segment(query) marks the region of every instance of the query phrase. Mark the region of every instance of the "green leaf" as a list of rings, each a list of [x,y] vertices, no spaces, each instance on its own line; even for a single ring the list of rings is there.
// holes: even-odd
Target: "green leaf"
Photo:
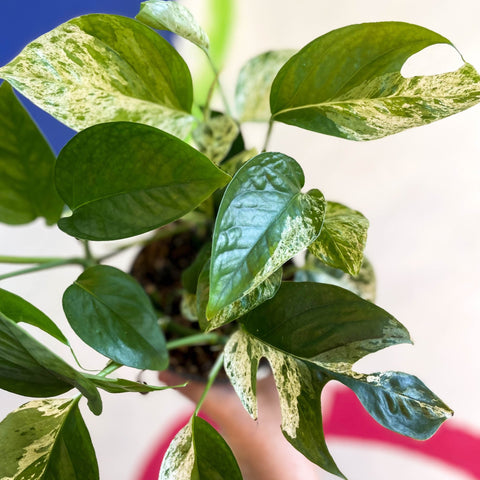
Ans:
[[[359,212],[351,209],[341,204],[333,202],[328,202],[325,217],[324,225],[318,238],[309,246],[309,250],[318,258],[328,265],[332,267],[340,269],[351,275],[358,275],[363,261],[363,252],[366,244],[369,221]]]
[[[131,121],[151,125],[183,138],[191,128],[192,119],[190,115],[193,93],[190,73],[184,61],[169,43],[148,27],[134,20],[116,15],[92,14],[72,19],[33,41],[12,61],[0,69],[0,77],[6,79],[18,90],[35,104],[75,130],[81,130],[95,124],[113,121]]]
[[[197,416],[193,416],[189,423],[178,433],[170,445],[165,455],[161,468],[159,480],[184,480],[217,479],[241,480],[242,476],[232,451],[220,435],[208,422]]]
[[[336,374],[332,374],[333,378],[339,380],[354,391],[367,411],[378,422],[386,428],[418,440],[425,440],[431,437],[445,420],[453,415],[453,411],[430,390],[417,377],[401,372],[387,372],[362,375],[353,372],[346,375],[341,370]],[[331,371],[335,371],[334,367],[330,366]]]
[[[456,71],[430,76],[404,78],[399,71],[410,56],[429,46],[441,43],[452,45],[446,38],[422,27],[402,22],[380,22],[354,25],[335,30],[314,40],[289,60],[277,75],[272,86],[270,105],[273,119],[285,123],[321,133],[353,140],[372,140],[396,133],[405,129],[430,123],[466,109],[480,101],[480,77],[471,65],[466,64]]]
[[[70,235],[91,240],[112,240],[140,234],[171,222],[192,210],[216,190],[227,183],[230,177],[215,166],[203,155],[182,141],[164,132],[149,126],[125,122],[117,122],[94,126],[76,135],[61,151],[56,166],[56,183],[59,193],[74,213],[71,217],[62,218],[59,222],[59,227]]]
[[[97,351],[118,363],[140,369],[163,370],[168,366],[168,355],[164,337],[157,320],[157,316],[146,293],[133,277],[113,267],[102,265],[98,265],[85,270],[65,292],[63,298],[63,307],[69,323],[80,338]]]
[[[64,344],[69,345],[68,341],[60,330],[53,321],[37,308],[19,296],[0,288],[0,312],[16,323],[26,323],[41,329],[55,338]]]
[[[235,93],[235,104],[239,120],[244,121],[268,121],[270,117],[270,108],[269,101],[272,82],[280,69],[295,52],[294,50],[277,50],[275,51],[269,51],[252,58],[243,66],[238,76]]]
[[[196,144],[200,152],[204,153],[213,163],[218,164],[224,159],[229,152],[234,141],[236,140],[239,130],[237,123],[230,117],[226,115],[218,115],[212,117],[207,121],[199,125],[192,133],[192,137]]]
[[[224,307],[210,319],[207,320],[206,311],[209,295],[209,262],[204,267],[199,277],[199,281],[197,291],[197,298],[196,311],[200,326],[203,330],[208,332],[237,319],[241,317],[275,295],[281,285],[282,279],[282,269],[280,268],[261,283],[240,298],[228,305]]]
[[[316,189],[305,194],[300,192],[304,182],[303,171],[296,161],[282,153],[263,153],[253,158],[240,169],[227,187],[219,209],[214,230],[210,276],[210,296],[206,314],[208,319],[212,319],[220,310],[249,293],[269,277],[288,260],[312,243],[319,235],[323,222],[325,210],[325,202],[322,194]]]
[[[8,82],[3,82],[0,86],[0,169],[2,173],[0,177],[0,221],[9,224],[24,224],[32,221],[39,217],[44,217],[49,225],[55,223],[61,215],[63,204],[54,187],[53,176],[55,157],[50,147],[40,131],[27,112],[15,96]]]
[[[335,285],[351,291],[366,300],[374,302],[376,295],[376,284],[375,273],[372,265],[365,256],[359,273],[354,277],[338,269],[327,266],[311,253],[307,252],[304,266],[295,272],[294,280],[298,282],[308,282],[325,283]]]
[[[79,411],[77,399],[51,399],[32,401],[23,405],[5,418],[0,424],[0,449],[2,453],[2,460],[0,464],[0,478],[14,480],[34,479],[39,480],[61,479],[70,480],[97,480],[99,476],[97,461],[89,433]]]
[[[89,408],[97,415],[102,412],[102,403],[98,392],[95,387],[90,381],[37,341],[2,313],[0,313],[0,388],[21,395],[34,397],[55,396],[76,388],[88,399]]]
[[[207,35],[187,8],[173,1],[157,0],[149,0],[142,3],[140,11],[135,18],[154,29],[170,31],[192,42],[206,52],[209,50],[209,40]]]
[[[392,345],[411,342],[408,332],[397,320],[386,311],[372,303],[361,298],[349,291],[333,285],[304,282],[284,282],[275,297],[250,312],[240,320],[248,332],[253,334],[262,341],[291,354],[314,362],[333,363],[342,362],[352,364],[367,355]]]
[[[126,393],[130,392],[145,393],[164,390],[175,387],[150,385],[125,379],[101,377],[94,375],[85,374],[86,377],[96,386],[110,393]]]

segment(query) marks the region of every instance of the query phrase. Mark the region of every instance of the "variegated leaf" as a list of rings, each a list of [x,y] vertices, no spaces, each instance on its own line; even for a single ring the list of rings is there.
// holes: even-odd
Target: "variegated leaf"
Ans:
[[[220,435],[209,423],[197,416],[193,416],[189,422],[176,436],[168,448],[161,466],[159,480],[183,480],[218,479],[241,480],[242,478],[239,468],[232,451]]]
[[[374,302],[376,297],[376,282],[375,273],[372,264],[365,256],[359,272],[356,276],[352,276],[339,269],[333,268],[326,265],[311,253],[307,252],[304,265],[295,272],[294,280],[298,282],[308,282],[325,283],[335,285],[351,291],[366,300]]]
[[[213,163],[218,164],[223,160],[230,150],[234,141],[237,137],[239,130],[237,123],[230,117],[226,115],[217,115],[212,117],[207,121],[199,125],[192,133],[192,137],[200,152],[204,153]]]
[[[99,474],[95,454],[88,431],[78,408],[78,399],[46,399],[32,401],[25,404],[7,416],[0,424],[0,449],[2,453],[2,459],[0,463],[0,478],[7,480],[24,480],[28,479],[43,480],[55,479],[82,480],[98,480]]]
[[[238,76],[235,93],[235,101],[238,118],[242,121],[268,121],[270,117],[270,109],[269,102],[271,86],[274,79],[280,69],[295,52],[294,50],[277,50],[263,53],[249,60],[242,68]]]
[[[171,45],[148,27],[134,20],[120,16],[101,14],[91,14],[72,19],[33,41],[12,61],[0,69],[0,77],[6,79],[18,90],[35,104],[75,130],[81,130],[95,124],[113,121],[130,121],[151,125],[180,137],[185,137],[191,127],[192,119],[190,115],[193,93],[190,73],[184,61]]]
[[[270,362],[279,396],[282,419],[281,428],[288,441],[309,459],[329,472],[344,478],[331,456],[326,445],[323,430],[320,398],[323,387],[329,379],[317,371],[310,365],[290,355],[272,347],[240,329],[232,335],[225,348],[225,369],[234,388],[248,413],[255,419],[257,418],[256,385],[256,375],[259,362],[261,358],[266,358]]]
[[[201,328],[205,331],[210,331],[235,320],[241,317],[275,295],[281,285],[282,279],[282,268],[279,269],[257,286],[239,299],[224,307],[216,314],[212,318],[207,320],[205,313],[209,295],[209,264],[207,264],[200,274],[197,292],[197,307],[196,311],[198,316]]]
[[[453,411],[420,380],[416,377],[402,372],[386,372],[367,374],[360,374],[347,370],[341,365],[330,364],[324,366],[331,377],[341,382],[353,390],[365,408],[374,419],[386,428],[418,440],[425,440],[431,437],[438,429],[442,423],[453,415]]]
[[[202,49],[207,52],[209,48],[209,40],[207,34],[197,22],[189,10],[184,6],[174,1],[156,0],[149,0],[142,3],[140,11],[136,17],[141,22],[155,29],[170,31],[190,41]]]
[[[278,121],[321,133],[353,140],[371,140],[394,134],[406,129],[430,123],[469,108],[480,101],[480,76],[471,65],[465,64],[456,71],[431,76],[403,77],[399,71],[410,56],[431,45],[442,43],[452,45],[449,40],[425,28],[403,22],[380,22],[354,25],[335,30],[316,39],[291,58],[280,71],[274,81],[270,99],[272,118]]]
[[[253,158],[240,169],[227,187],[219,209],[214,230],[210,274],[210,295],[206,313],[207,318],[211,319],[222,309],[252,291],[291,258],[309,245],[318,237],[323,223],[325,204],[323,196],[318,190],[313,190],[305,194],[300,192],[304,182],[303,171],[295,160],[281,153],[263,153]]]
[[[310,252],[329,266],[340,269],[351,275],[358,275],[363,261],[363,252],[366,244],[369,221],[359,212],[351,209],[341,204],[333,202],[327,202],[327,206],[324,223],[320,235],[309,247]]]

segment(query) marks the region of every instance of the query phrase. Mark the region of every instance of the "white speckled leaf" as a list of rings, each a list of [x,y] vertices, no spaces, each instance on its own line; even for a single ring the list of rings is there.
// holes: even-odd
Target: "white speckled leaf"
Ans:
[[[221,436],[209,423],[197,416],[193,416],[190,421],[177,435],[169,446],[161,467],[159,480],[191,480],[216,479],[241,480],[242,477],[233,453]]]
[[[272,119],[318,132],[353,140],[371,140],[394,134],[406,129],[430,123],[469,108],[480,101],[480,76],[471,65],[466,64],[456,71],[432,76],[405,78],[400,73],[402,66],[410,56],[431,45],[442,43],[452,45],[449,40],[425,28],[401,22],[380,22],[354,25],[335,30],[314,40],[293,57],[280,71],[273,84],[270,102]]]
[[[238,76],[235,93],[235,101],[238,118],[242,121],[267,121],[270,117],[270,109],[269,102],[271,86],[274,79],[279,70],[285,63],[295,52],[294,50],[279,50],[266,52],[251,59],[243,66]]]
[[[358,275],[363,261],[363,252],[366,244],[369,221],[359,212],[351,209],[341,204],[333,202],[327,202],[327,206],[324,224],[318,238],[309,246],[309,250],[317,257],[329,266],[340,269],[351,275]]]
[[[167,30],[176,34],[190,41],[205,51],[209,50],[209,40],[207,34],[197,22],[189,10],[184,6],[173,1],[157,0],[149,0],[142,3],[140,11],[135,18],[154,29],[163,30]]]
[[[211,319],[207,320],[205,313],[208,300],[209,286],[209,265],[207,264],[200,274],[197,293],[197,313],[199,313],[199,319],[201,328],[205,331],[210,331],[235,320],[241,317],[275,295],[281,285],[283,272],[281,268],[276,271],[253,289],[239,299],[235,301],[223,308],[216,314]]]
[[[200,152],[204,153],[213,163],[218,164],[223,160],[230,150],[234,141],[237,137],[239,130],[237,123],[230,117],[226,115],[219,115],[212,117],[206,122],[200,124],[192,133],[192,137]]]
[[[33,41],[12,61],[0,69],[0,77],[9,81],[13,86],[34,103],[71,128],[81,130],[95,124],[113,121],[130,121],[152,125],[180,137],[185,137],[191,127],[192,119],[190,115],[193,93],[190,73],[183,59],[163,38],[146,26],[130,18],[103,14],[91,14],[72,19]]]
[[[78,400],[72,399],[47,399],[29,402],[8,415],[0,424],[0,449],[2,453],[2,459],[0,463],[0,479],[5,480],[26,480],[30,479],[41,480],[57,479],[80,480],[95,480],[99,478],[97,462],[91,440],[78,408]]]
[[[159,478],[159,480],[190,480],[194,469],[195,457],[193,444],[192,423],[193,417],[188,424],[179,431],[169,446],[162,463]]]
[[[325,208],[325,201],[320,191],[313,190],[305,194],[301,193],[304,182],[303,171],[296,161],[282,153],[263,153],[253,158],[240,169],[227,187],[218,213],[214,231],[210,272],[210,296],[206,313],[207,319],[211,319],[222,309],[250,292],[282,266],[287,261],[314,241],[319,234],[323,223]]]
[[[256,383],[256,373],[260,359],[264,357],[268,360],[271,366],[279,396],[282,420],[281,428],[288,441],[298,450],[313,462],[333,474],[343,477],[327,449],[323,432],[320,398],[322,389],[329,379],[319,373],[310,365],[293,356],[272,347],[256,338],[243,330],[239,330],[232,335],[225,347],[225,369],[234,388],[248,413],[255,419],[257,418]]]

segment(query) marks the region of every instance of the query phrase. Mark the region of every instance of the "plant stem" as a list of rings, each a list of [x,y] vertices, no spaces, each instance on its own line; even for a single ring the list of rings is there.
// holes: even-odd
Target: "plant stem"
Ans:
[[[96,259],[98,263],[100,263],[117,255],[130,248],[138,246],[141,247],[145,246],[151,243],[165,238],[169,238],[175,235],[188,231],[192,228],[191,224],[186,222],[182,222],[175,225],[175,227],[162,229],[158,230],[155,235],[147,239],[137,241],[126,244],[120,246],[116,249]]]
[[[57,261],[64,260],[64,259],[57,257],[28,257],[6,256],[0,256],[0,263],[11,264],[38,264],[49,263]]]
[[[39,271],[67,265],[81,265],[85,267],[87,265],[84,259],[76,258],[71,258],[69,259],[54,259],[48,262],[42,262],[32,267],[10,272],[0,275],[0,280],[3,280],[9,278]],[[27,263],[32,263],[30,262],[24,262]]]
[[[101,377],[105,377],[111,373],[112,373],[124,365],[116,363],[112,360],[110,360],[107,364],[102,371],[101,371],[95,376]]]
[[[262,149],[262,152],[265,152],[267,149],[270,139],[272,133],[273,127],[274,122],[272,118],[269,121],[267,133],[265,138],[264,145]]]
[[[218,374],[222,367],[224,362],[224,353],[222,352],[218,357],[213,367],[209,374],[206,386],[199,401],[198,402],[194,414],[197,416],[205,399]]]
[[[93,255],[91,250],[89,241],[87,240],[82,240],[82,243],[84,247],[84,252],[85,264],[89,266],[93,266],[97,264],[98,264],[98,262]]]
[[[207,58],[214,74],[215,75],[214,84],[216,83],[226,111],[227,115],[232,116],[228,101],[220,81],[219,77],[220,73],[216,66],[215,65],[210,55],[206,52]],[[209,106],[206,107],[209,109]]]
[[[222,336],[215,333],[200,333],[198,334],[192,335],[177,339],[169,341],[166,345],[168,350],[170,350],[181,347],[186,346],[200,345],[211,344],[224,344],[226,339]]]

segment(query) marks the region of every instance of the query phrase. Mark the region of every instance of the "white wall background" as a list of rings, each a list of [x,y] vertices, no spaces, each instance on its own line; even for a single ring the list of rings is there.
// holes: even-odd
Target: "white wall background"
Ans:
[[[296,158],[305,170],[308,188],[316,187],[323,191],[327,199],[339,201],[363,212],[371,222],[367,252],[376,269],[378,280],[378,303],[408,327],[416,346],[397,346],[365,359],[357,366],[364,371],[393,369],[406,371],[422,378],[456,413],[452,422],[480,435],[480,363],[478,359],[480,296],[478,269],[480,265],[479,223],[480,205],[480,106],[432,125],[373,142],[357,143],[320,135],[281,125],[276,125],[270,147]],[[446,1],[436,0],[384,2],[379,0],[322,2],[317,0],[273,1],[242,0],[238,2],[238,20],[228,65],[222,78],[231,95],[239,68],[249,57],[269,49],[299,48],[318,36],[340,26],[367,21],[398,20],[419,24],[450,38],[466,59],[480,70],[480,2],[469,0]],[[175,392],[161,392],[145,396],[133,395],[104,396],[104,414],[98,418],[85,414],[98,455],[103,479],[134,480],[139,466],[163,428],[171,423],[176,412],[184,411],[189,405]],[[331,444],[332,453],[350,480],[384,480],[386,470],[390,479],[411,477],[436,480],[467,479],[464,475],[401,452],[377,446],[373,449],[361,445],[336,441]],[[76,243],[55,229],[47,230],[40,221],[25,227],[0,227],[0,253],[7,255],[75,255],[80,251]],[[29,278],[3,281],[0,286],[23,296],[60,323],[62,328],[69,333],[61,308],[62,291],[80,274],[77,268],[65,268],[33,275]],[[435,51],[423,64],[412,65],[415,73],[432,73],[432,55],[436,58],[433,66],[445,65],[444,70],[459,62],[453,48]],[[1,392],[0,397],[0,418],[24,402],[24,398]],[[73,342],[87,366],[96,367],[105,361],[77,341]],[[255,128],[247,130],[250,142],[260,148],[264,132]],[[191,0],[183,2],[201,18],[203,2]],[[119,259],[119,265],[128,265],[129,258]]]

